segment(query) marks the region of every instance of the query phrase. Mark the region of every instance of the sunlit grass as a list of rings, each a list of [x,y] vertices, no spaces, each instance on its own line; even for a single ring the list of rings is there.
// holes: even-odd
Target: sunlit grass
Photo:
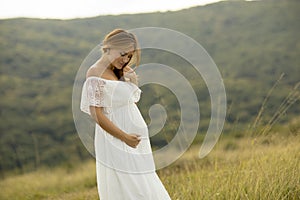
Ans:
[[[288,138],[282,137],[262,137],[255,139],[248,138],[237,141],[233,139],[224,139],[218,145],[215,150],[205,158],[201,160],[197,159],[198,148],[191,149],[188,159],[183,158],[179,160],[175,166],[160,172],[159,173],[166,186],[172,195],[173,199],[255,199],[298,199],[300,196],[300,173],[299,164],[300,155],[299,136],[293,136]]]
[[[157,172],[173,200],[224,199],[296,199],[300,196],[300,147],[299,143],[300,139],[300,135],[290,135],[288,136],[277,133],[272,135],[253,138],[236,138],[229,136],[222,136],[214,149],[208,156],[203,159],[198,158],[199,146],[193,146],[178,160],[170,166],[157,171]],[[63,167],[51,170],[49,169],[41,169],[35,172],[7,178],[0,182],[0,186],[1,190],[0,199],[70,199],[74,200],[89,199],[94,200],[98,199],[96,184],[95,164],[93,160],[82,164],[73,163],[78,166],[74,168]]]
[[[94,161],[90,161],[83,164],[78,163],[78,167],[75,169],[69,169],[68,167],[64,167],[53,169],[42,169],[35,172],[29,173],[15,177],[11,177],[6,179],[0,183],[1,190],[0,199],[26,199],[30,200],[35,199],[91,199],[97,199],[97,192],[95,188],[96,182]]]

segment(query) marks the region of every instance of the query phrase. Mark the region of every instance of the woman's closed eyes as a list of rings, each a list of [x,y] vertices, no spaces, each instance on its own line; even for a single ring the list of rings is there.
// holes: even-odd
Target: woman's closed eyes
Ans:
[[[130,54],[126,52],[122,51],[124,52],[120,52],[120,55],[123,57],[128,56],[128,57],[130,60],[133,56],[132,52],[131,54]]]

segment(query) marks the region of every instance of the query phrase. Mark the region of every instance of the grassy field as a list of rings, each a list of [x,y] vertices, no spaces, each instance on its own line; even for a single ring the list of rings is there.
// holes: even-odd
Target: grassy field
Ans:
[[[278,133],[274,133],[267,136],[255,137],[244,137],[222,136],[212,152],[208,156],[203,159],[198,159],[199,145],[193,146],[178,160],[170,166],[157,171],[158,174],[171,196],[172,200],[224,199],[226,200],[235,199],[270,199],[274,200],[281,199],[299,199],[300,195],[300,135],[283,135]],[[95,200],[99,199],[97,195],[94,159],[85,163],[79,164],[74,167],[62,167],[54,169],[43,169],[22,175],[8,177],[0,182],[0,186],[1,190],[0,199],[15,200],[55,199],[72,200]]]

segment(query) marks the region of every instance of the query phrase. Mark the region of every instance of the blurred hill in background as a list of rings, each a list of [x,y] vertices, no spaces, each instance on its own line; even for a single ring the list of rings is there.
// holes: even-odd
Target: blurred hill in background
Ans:
[[[83,60],[94,47],[99,44],[105,35],[115,28],[129,29],[148,26],[169,28],[184,33],[199,42],[207,51],[216,63],[223,77],[226,89],[228,101],[228,110],[224,134],[230,134],[233,130],[241,134],[245,133],[258,115],[262,104],[274,84],[278,81],[264,108],[260,123],[264,125],[272,118],[282,103],[291,92],[298,90],[295,86],[300,80],[300,43],[299,39],[300,25],[300,2],[296,0],[246,1],[228,1],[172,12],[110,16],[101,16],[93,18],[66,20],[16,19],[0,20],[0,90],[1,94],[0,107],[1,120],[0,125],[0,174],[4,175],[5,171],[15,169],[19,171],[27,171],[43,165],[52,166],[62,163],[80,161],[90,157],[77,135],[72,116],[72,87],[78,69]],[[171,140],[178,127],[180,109],[175,97],[164,88],[154,86],[141,88],[144,92],[141,100],[138,104],[147,122],[149,122],[148,110],[151,105],[159,103],[167,107],[168,117],[167,124],[161,132],[151,139],[153,146],[159,146]],[[182,62],[175,62],[170,54],[147,50],[142,52],[142,64],[152,62],[163,63],[173,67],[189,78],[192,85],[198,95],[201,112],[201,122],[198,135],[205,133],[210,117],[210,98],[206,87],[200,77],[194,77],[193,70]],[[300,115],[299,100],[282,113],[277,124],[287,124]],[[278,80],[283,73],[283,78]]]

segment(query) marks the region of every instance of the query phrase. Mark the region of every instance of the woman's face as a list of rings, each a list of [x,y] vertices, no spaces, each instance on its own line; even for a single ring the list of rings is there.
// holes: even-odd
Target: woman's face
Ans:
[[[121,69],[127,65],[133,56],[134,50],[134,48],[133,47],[125,50],[117,49],[110,49],[109,56],[109,60],[110,58],[111,63],[115,68],[120,69]]]

